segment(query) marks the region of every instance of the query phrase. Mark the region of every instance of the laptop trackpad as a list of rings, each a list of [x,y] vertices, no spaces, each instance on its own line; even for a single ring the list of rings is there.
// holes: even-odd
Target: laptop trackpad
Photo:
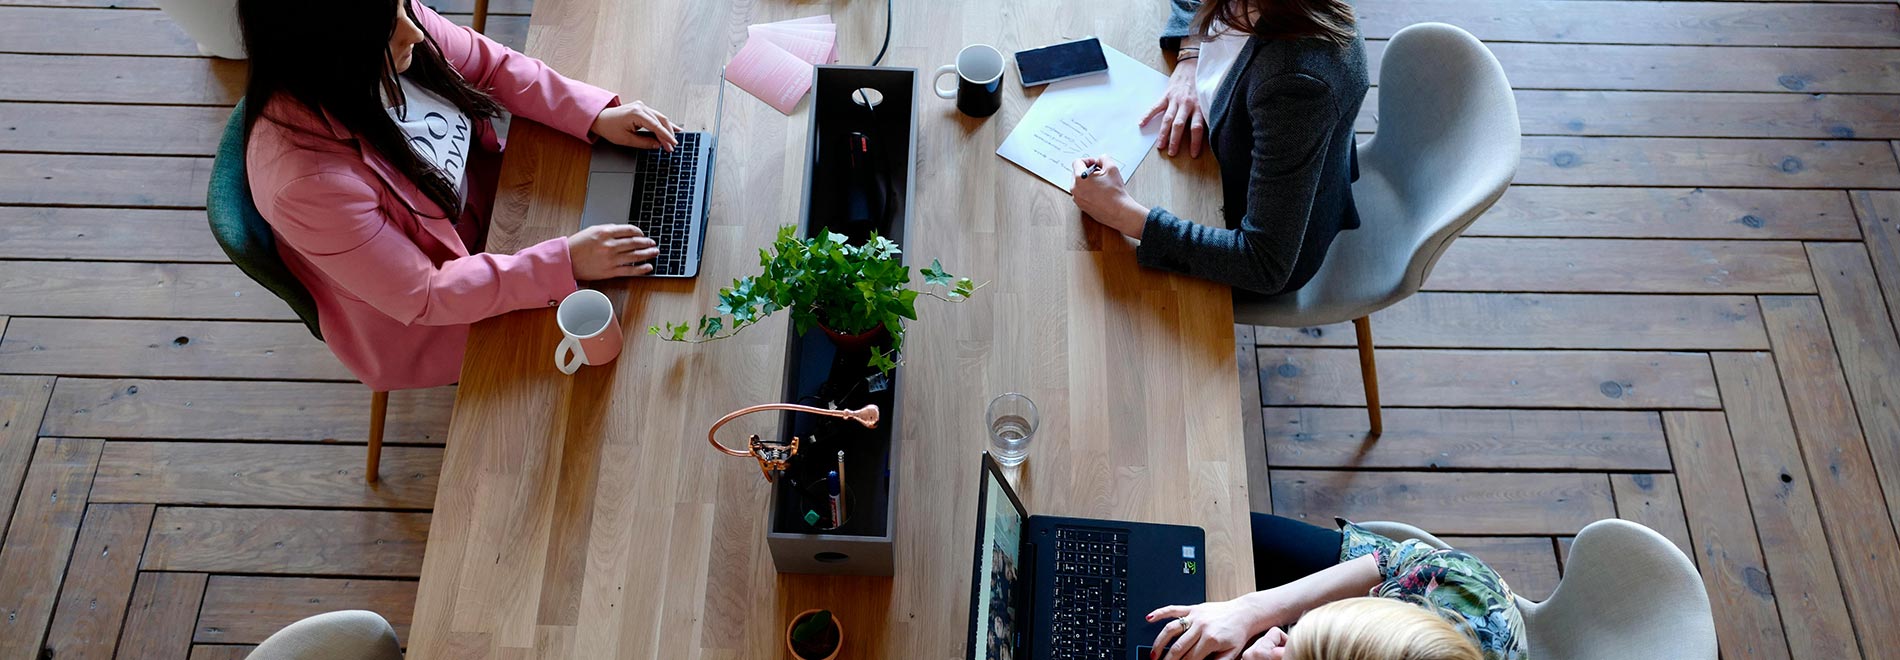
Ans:
[[[630,222],[634,191],[634,174],[630,172],[590,172],[582,220],[582,227],[603,224],[625,224]]]

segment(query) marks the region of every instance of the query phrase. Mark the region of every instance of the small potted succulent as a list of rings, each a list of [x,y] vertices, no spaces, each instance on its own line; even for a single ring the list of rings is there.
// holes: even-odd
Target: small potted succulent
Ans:
[[[825,231],[811,238],[798,238],[795,226],[782,226],[771,248],[760,250],[761,274],[738,279],[718,293],[717,314],[701,317],[696,324],[674,323],[650,327],[648,333],[668,341],[702,343],[730,337],[779,310],[789,311],[795,331],[802,335],[813,327],[821,328],[842,351],[868,351],[868,365],[887,375],[898,364],[905,332],[903,320],[916,320],[915,302],[920,295],[955,303],[965,302],[978,286],[969,279],[948,274],[937,261],[919,271],[925,288],[911,288],[911,268],[902,262],[899,244],[874,233],[862,244],[852,245],[844,235]]]
[[[786,638],[787,650],[798,660],[836,660],[842,645],[841,625],[829,610],[814,609],[804,611],[795,616],[787,627]]]

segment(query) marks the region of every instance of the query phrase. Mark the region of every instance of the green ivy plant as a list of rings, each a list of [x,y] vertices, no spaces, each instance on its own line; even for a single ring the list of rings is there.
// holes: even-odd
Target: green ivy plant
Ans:
[[[702,343],[727,338],[781,310],[789,310],[795,331],[801,335],[817,324],[843,335],[856,335],[884,327],[891,338],[888,347],[873,347],[868,364],[887,375],[898,363],[904,335],[903,320],[916,320],[915,301],[921,294],[956,304],[964,301],[979,287],[970,280],[945,272],[938,260],[920,271],[926,287],[940,287],[943,293],[910,288],[911,269],[902,262],[899,244],[875,233],[861,245],[851,245],[845,235],[828,232],[809,238],[799,239],[795,226],[782,226],[771,248],[760,250],[761,274],[734,280],[731,286],[719,290],[716,314],[701,317],[696,324],[672,323],[648,328],[648,333],[668,341]]]

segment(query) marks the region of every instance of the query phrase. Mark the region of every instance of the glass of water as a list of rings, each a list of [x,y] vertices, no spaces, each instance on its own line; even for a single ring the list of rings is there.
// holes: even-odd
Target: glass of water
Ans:
[[[1023,394],[1012,392],[995,397],[989,404],[986,415],[990,437],[990,452],[1002,466],[1013,467],[1023,463],[1039,422],[1038,411],[1033,401]]]

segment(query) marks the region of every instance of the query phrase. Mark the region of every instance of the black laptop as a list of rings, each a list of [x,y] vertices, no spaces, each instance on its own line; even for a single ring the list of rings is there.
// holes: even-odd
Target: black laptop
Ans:
[[[969,656],[972,660],[1144,660],[1165,622],[1146,623],[1146,613],[1170,604],[1198,604],[1205,601],[1205,533],[1198,527],[1028,515],[991,455],[983,453],[970,619]]]

